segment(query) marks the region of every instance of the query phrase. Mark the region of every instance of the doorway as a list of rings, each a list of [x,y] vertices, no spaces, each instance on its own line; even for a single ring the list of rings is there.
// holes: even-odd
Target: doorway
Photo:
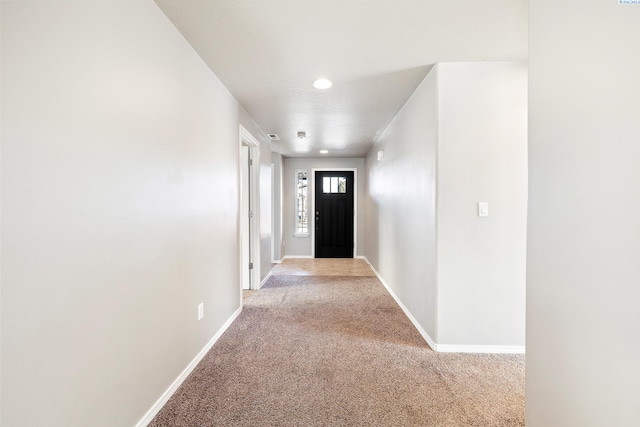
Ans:
[[[355,214],[354,205],[354,171],[338,170],[331,171],[315,171],[314,180],[314,224],[315,258],[354,258],[354,227]]]
[[[258,289],[260,282],[259,278],[260,252],[258,229],[255,219],[259,217],[259,210],[257,194],[258,184],[259,142],[240,124],[239,161],[239,224],[239,237],[240,281],[242,290]]]

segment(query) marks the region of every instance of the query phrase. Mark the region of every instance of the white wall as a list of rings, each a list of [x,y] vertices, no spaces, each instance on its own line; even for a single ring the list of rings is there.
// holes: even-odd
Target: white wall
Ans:
[[[365,196],[364,159],[358,158],[285,158],[283,173],[283,229],[285,246],[284,251],[284,256],[312,256],[312,237],[294,237],[295,229],[295,170],[300,169],[307,169],[309,176],[308,187],[313,189],[314,181],[312,168],[357,168],[357,195],[358,201],[357,228],[357,246],[355,256],[362,256],[364,252],[364,214],[361,206]],[[313,227],[313,219],[310,215],[311,222],[309,227]]]
[[[271,217],[272,213],[271,202],[271,193],[272,189],[271,178],[271,172],[270,151],[264,149],[269,146],[262,145],[260,152],[259,200],[260,210],[259,232],[260,238],[260,278],[263,282],[271,270],[272,257],[271,226]]]
[[[493,63],[438,63],[439,130],[437,191],[438,255],[438,345],[525,346],[525,292],[527,177],[527,71],[525,63]],[[489,217],[478,217],[478,201],[489,202]]]
[[[640,425],[640,240],[640,58],[637,51],[640,38],[640,5],[619,5],[614,1],[588,3],[564,0],[531,0],[530,5],[529,152],[530,166],[529,229],[527,268],[527,426],[627,426]]]
[[[274,241],[273,246],[274,248],[273,259],[277,261],[282,260],[284,250],[282,226],[283,228],[282,213],[283,185],[283,166],[284,168],[283,156],[279,153],[272,152],[272,164],[274,168],[273,197],[274,206],[271,207],[274,214],[273,222],[274,226],[272,233]]]
[[[370,151],[366,158],[365,255],[431,338],[437,341],[436,227],[436,166],[438,125],[437,82],[437,71],[432,69]],[[385,158],[378,162],[377,154],[382,149]]]
[[[127,426],[134,425],[240,306],[238,267],[238,159],[239,121],[258,137],[255,125],[152,1],[139,0],[124,2],[2,2],[2,174],[2,407],[1,424],[7,426]],[[197,304],[204,302],[205,318],[197,322]]]
[[[524,347],[526,210],[526,66],[512,63],[444,63],[434,67],[368,154],[366,160],[368,195],[366,203],[366,256],[439,351],[522,351]],[[477,201],[489,201],[490,217],[477,218]],[[384,160],[377,161],[377,152],[384,151]]]

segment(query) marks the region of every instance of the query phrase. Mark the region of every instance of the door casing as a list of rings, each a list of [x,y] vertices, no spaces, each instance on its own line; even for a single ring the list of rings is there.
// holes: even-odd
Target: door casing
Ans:
[[[259,171],[260,145],[258,140],[245,128],[239,124],[239,144],[238,151],[239,155],[238,170],[238,181],[239,185],[238,200],[238,238],[239,282],[240,295],[245,285],[243,282],[243,269],[249,268],[249,262],[253,262],[253,269],[249,271],[251,285],[249,289],[258,289],[260,285],[260,252],[259,221],[257,220],[260,216],[259,195]],[[248,147],[253,162],[251,166],[250,181],[249,185],[250,189],[249,195],[251,208],[253,214],[250,220],[250,244],[249,260],[245,259],[243,252],[242,242],[244,241],[243,237],[249,230],[244,230],[243,223],[244,225],[243,216],[244,216],[242,199],[243,195],[242,170],[248,166],[242,162],[242,146]]]

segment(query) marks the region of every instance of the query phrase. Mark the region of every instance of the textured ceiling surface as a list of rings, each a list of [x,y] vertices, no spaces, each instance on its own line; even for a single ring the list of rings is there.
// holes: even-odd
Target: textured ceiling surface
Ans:
[[[265,133],[277,133],[281,140],[272,143],[272,150],[293,157],[317,157],[320,149],[330,150],[329,157],[362,157],[391,121],[435,63],[469,61],[527,61],[527,0],[249,0],[154,0]],[[321,76],[333,80],[333,87],[324,91],[312,88],[312,82]],[[297,138],[297,131],[306,131],[305,139]]]

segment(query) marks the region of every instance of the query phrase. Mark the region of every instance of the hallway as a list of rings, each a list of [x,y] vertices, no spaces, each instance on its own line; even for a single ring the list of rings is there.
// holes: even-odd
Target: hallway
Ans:
[[[151,426],[359,425],[393,426],[456,425],[524,425],[524,355],[433,353],[365,262],[359,259],[286,259],[273,268],[272,275],[261,290],[245,292],[243,311],[151,423]]]

